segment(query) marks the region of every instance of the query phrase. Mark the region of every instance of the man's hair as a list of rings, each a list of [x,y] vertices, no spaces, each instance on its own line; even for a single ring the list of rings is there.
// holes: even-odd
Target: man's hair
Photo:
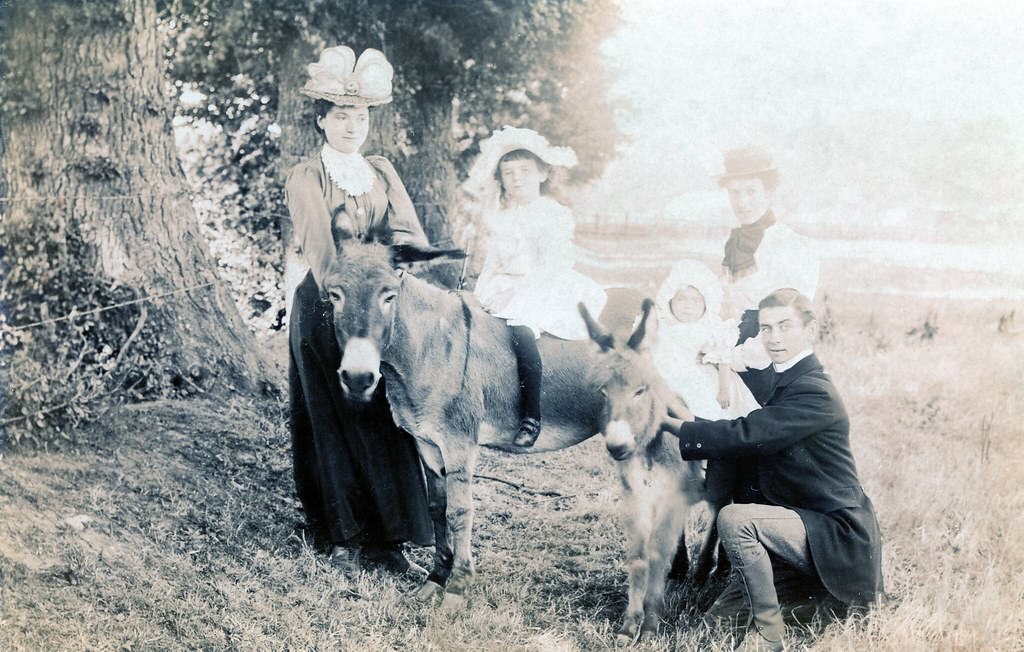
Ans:
[[[797,314],[801,317],[804,324],[808,324],[816,318],[811,306],[810,300],[804,295],[795,289],[791,288],[782,288],[774,291],[762,299],[758,305],[758,310],[775,307],[792,307]]]

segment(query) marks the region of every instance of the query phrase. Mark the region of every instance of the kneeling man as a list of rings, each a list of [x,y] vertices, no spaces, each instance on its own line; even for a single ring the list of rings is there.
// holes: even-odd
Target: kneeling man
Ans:
[[[760,301],[758,308],[759,334],[774,364],[740,374],[762,407],[737,420],[689,421],[666,419],[662,429],[678,436],[682,458],[728,460],[736,465],[735,503],[722,509],[717,520],[719,532],[736,574],[730,586],[746,616],[743,650],[782,650],[784,627],[777,588],[780,571],[812,581],[845,606],[861,607],[872,603],[882,591],[880,533],[873,506],[860,485],[849,441],[849,419],[834,385],[811,350],[817,334],[817,325],[807,297],[792,289],[779,289]],[[729,587],[708,613],[719,618],[737,617],[738,611],[728,612]]]

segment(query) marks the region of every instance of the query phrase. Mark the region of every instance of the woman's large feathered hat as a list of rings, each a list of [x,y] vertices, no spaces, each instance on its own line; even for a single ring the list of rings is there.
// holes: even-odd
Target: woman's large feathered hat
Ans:
[[[307,68],[310,78],[300,92],[309,97],[326,100],[341,106],[373,106],[389,103],[392,99],[392,88],[393,68],[383,53],[376,49],[368,48],[357,59],[353,50],[346,46],[336,46],[322,50],[318,62],[309,64]]]
[[[499,190],[495,175],[500,160],[504,155],[517,150],[526,150],[535,155],[546,164],[557,167],[574,167],[578,162],[574,151],[568,147],[553,146],[540,134],[530,129],[507,126],[493,132],[492,136],[480,142],[480,154],[470,169],[468,178],[464,185],[465,190],[476,197],[483,198]]]

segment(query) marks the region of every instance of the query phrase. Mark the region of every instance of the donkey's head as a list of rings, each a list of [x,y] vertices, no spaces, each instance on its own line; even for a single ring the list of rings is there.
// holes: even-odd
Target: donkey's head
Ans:
[[[646,449],[657,438],[660,425],[669,408],[678,402],[658,373],[648,351],[642,346],[653,301],[644,299],[641,317],[624,345],[617,345],[614,336],[594,320],[582,303],[578,306],[591,338],[601,348],[602,358],[594,373],[594,381],[604,398],[607,419],[604,432],[606,447],[614,459],[621,461]]]
[[[321,295],[331,303],[336,340],[343,355],[337,372],[345,397],[364,403],[371,399],[379,383],[382,352],[388,345],[402,285],[402,264],[429,260],[443,256],[458,257],[463,252],[409,244],[386,245],[378,243],[348,240],[323,276]]]

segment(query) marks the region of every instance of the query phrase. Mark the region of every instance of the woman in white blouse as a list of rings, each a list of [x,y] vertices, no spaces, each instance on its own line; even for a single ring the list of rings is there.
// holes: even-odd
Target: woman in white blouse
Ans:
[[[740,319],[740,343],[758,334],[757,305],[761,299],[780,288],[793,288],[813,300],[818,284],[820,262],[813,241],[778,222],[771,206],[779,176],[770,153],[762,147],[747,147],[726,152],[724,156],[725,173],[718,178],[719,185],[726,189],[739,226],[733,229],[725,245],[723,264],[726,281],[726,305],[723,317]]]

